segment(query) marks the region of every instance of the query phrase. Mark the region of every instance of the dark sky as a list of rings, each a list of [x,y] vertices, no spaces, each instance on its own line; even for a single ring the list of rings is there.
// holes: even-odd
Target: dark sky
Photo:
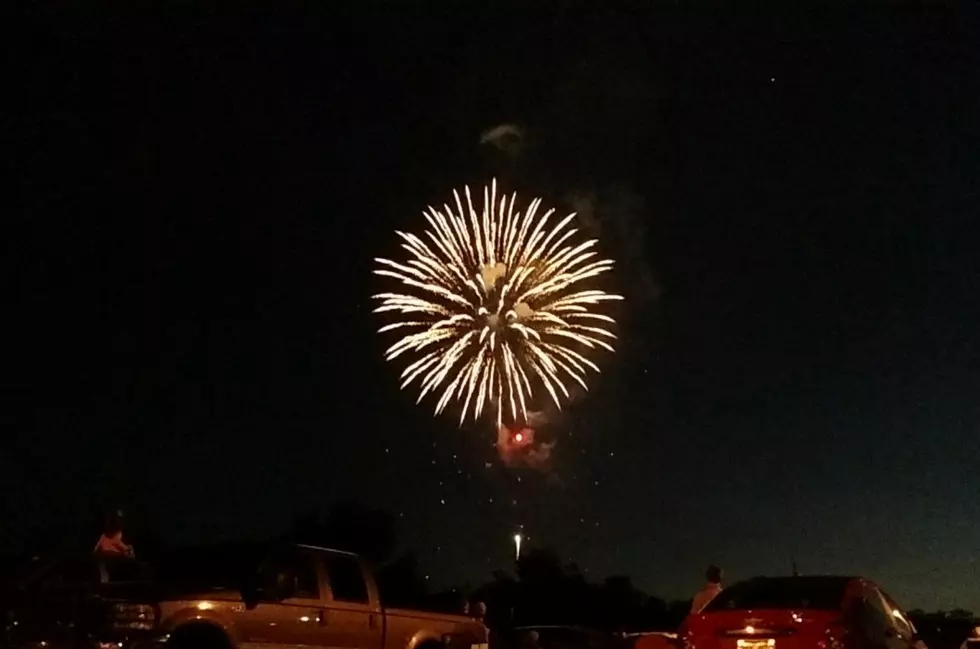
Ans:
[[[182,2],[163,12],[137,2],[115,16],[35,1],[22,15],[4,121],[9,205],[4,250],[3,444],[2,551],[21,548],[30,534],[119,503],[175,541],[276,533],[297,512],[351,496],[398,513],[404,545],[418,548],[436,583],[478,582],[509,561],[512,534],[522,525],[532,544],[552,546],[596,576],[629,573],[640,587],[665,596],[689,596],[709,560],[723,564],[730,578],[788,571],[794,556],[804,572],[852,572],[874,577],[907,606],[980,608],[980,481],[976,471],[980,446],[980,263],[976,259],[980,121],[977,18],[952,4],[864,13],[728,11],[679,2],[633,11],[574,4],[532,11],[497,3],[414,12],[367,4],[277,3],[275,13]],[[398,369],[385,363],[369,296],[382,285],[371,275],[372,257],[398,251],[393,229],[421,229],[421,208],[491,175],[563,209],[587,195],[595,211],[587,226],[619,263],[608,287],[625,294],[619,351],[552,428],[558,442],[550,474],[501,467],[490,425],[457,426],[398,388]],[[482,131],[503,122],[525,128],[525,149],[514,157],[479,142]]]

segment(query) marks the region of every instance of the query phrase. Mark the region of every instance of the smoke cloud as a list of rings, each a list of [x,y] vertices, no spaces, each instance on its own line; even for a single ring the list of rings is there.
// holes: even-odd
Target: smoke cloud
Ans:
[[[496,446],[499,456],[504,465],[510,468],[527,468],[548,473],[551,469],[552,453],[558,441],[543,442],[538,440],[535,429],[529,426],[521,428],[509,428],[505,426],[501,426],[498,431],[498,436]]]

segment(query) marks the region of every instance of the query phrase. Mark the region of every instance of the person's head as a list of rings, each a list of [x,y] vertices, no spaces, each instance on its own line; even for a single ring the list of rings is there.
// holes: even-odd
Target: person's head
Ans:
[[[715,565],[710,565],[706,572],[706,577],[708,582],[714,584],[721,584],[723,577],[723,572],[721,568]]]

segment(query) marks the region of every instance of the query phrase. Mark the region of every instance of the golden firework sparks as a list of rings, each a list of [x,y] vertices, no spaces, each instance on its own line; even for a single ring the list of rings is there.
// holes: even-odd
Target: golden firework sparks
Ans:
[[[559,409],[569,394],[567,383],[571,379],[587,390],[586,370],[600,371],[586,355],[599,348],[611,351],[613,317],[597,312],[606,302],[624,298],[582,284],[613,268],[612,260],[596,259],[595,239],[575,244],[574,212],[549,227],[555,209],[539,214],[541,199],[533,199],[525,211],[515,210],[516,194],[498,196],[496,179],[483,189],[483,212],[476,212],[469,187],[464,188],[465,203],[454,189],[455,210],[446,204],[441,211],[429,206],[423,213],[430,227],[422,236],[397,231],[408,257],[403,263],[377,257],[376,274],[400,281],[400,292],[387,292],[373,296],[381,302],[374,312],[397,314],[398,320],[381,328],[380,332],[398,331],[404,335],[386,350],[386,360],[393,361],[406,353],[411,360],[401,374],[403,389],[417,382],[420,388],[419,402],[429,393],[439,396],[434,411],[439,414],[453,401],[461,402],[460,425],[470,413],[477,420],[488,406],[495,407],[498,428],[505,421],[524,421],[535,393],[544,389]]]

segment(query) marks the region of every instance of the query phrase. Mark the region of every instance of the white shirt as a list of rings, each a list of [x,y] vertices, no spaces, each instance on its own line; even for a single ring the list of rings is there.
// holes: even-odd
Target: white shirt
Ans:
[[[722,585],[708,582],[695,596],[692,605],[691,614],[699,614],[722,590]]]

